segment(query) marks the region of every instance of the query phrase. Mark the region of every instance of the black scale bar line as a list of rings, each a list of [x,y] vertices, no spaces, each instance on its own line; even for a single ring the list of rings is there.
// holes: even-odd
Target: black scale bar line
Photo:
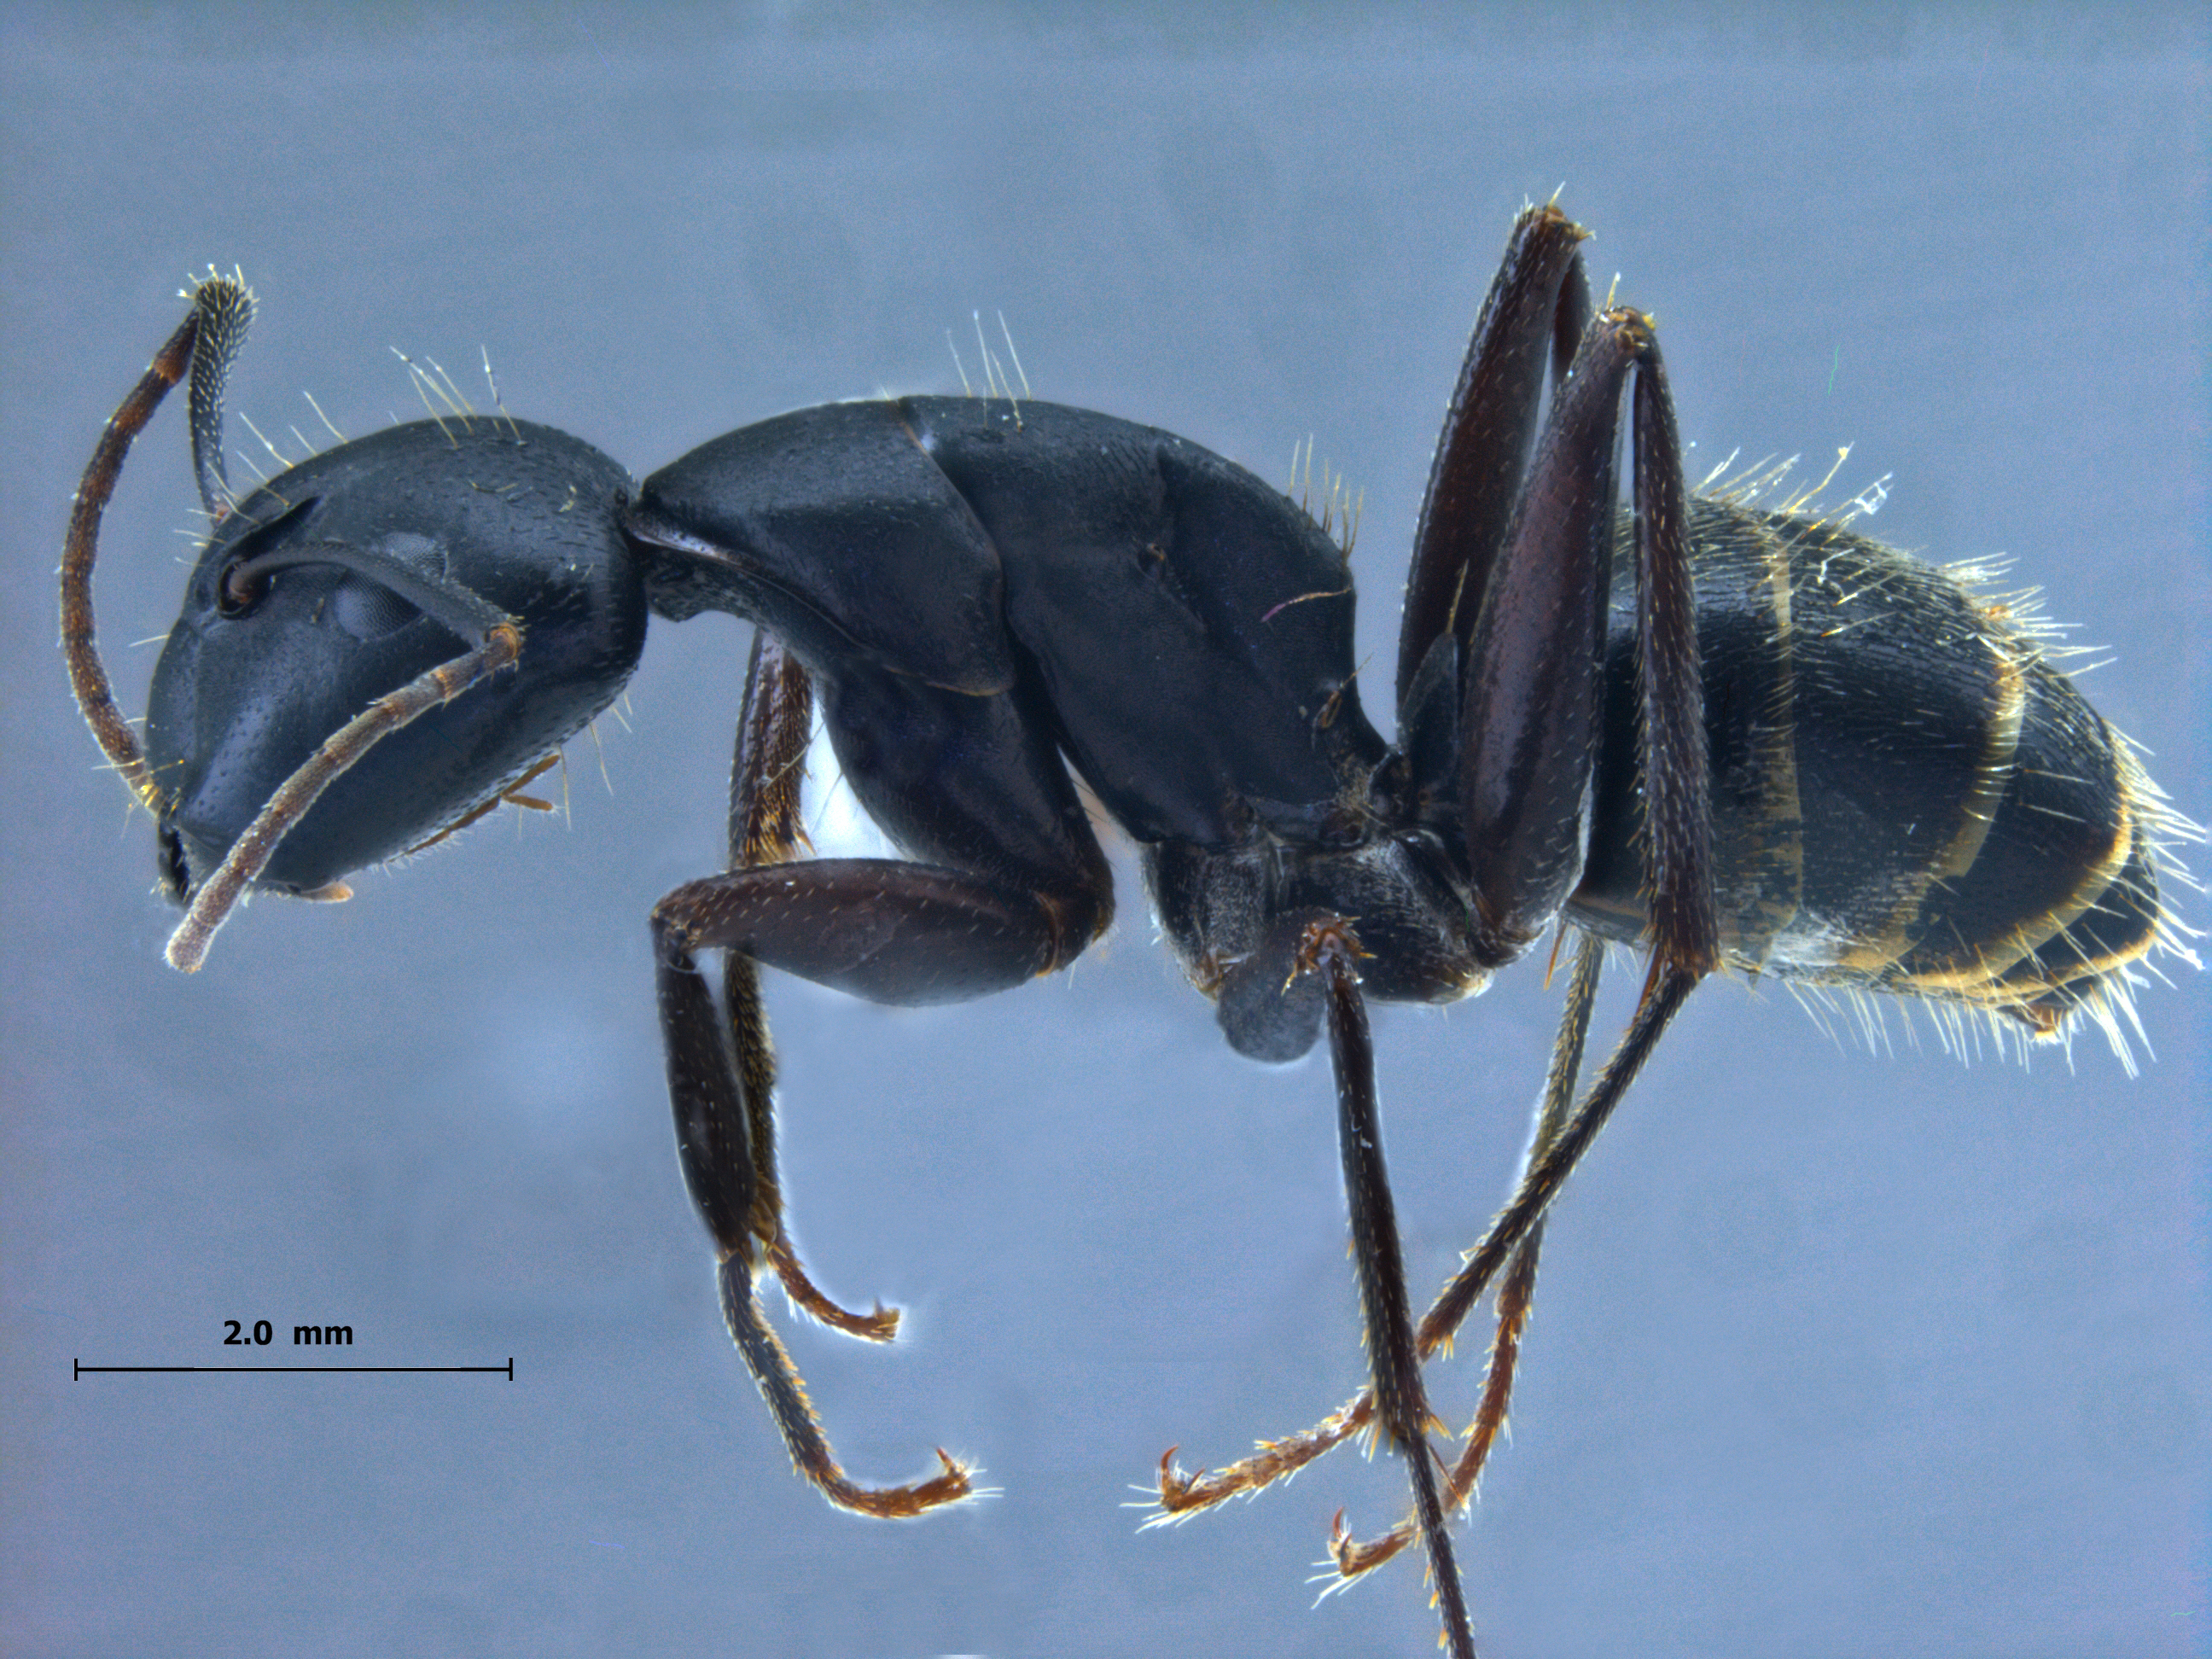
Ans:
[[[356,1365],[337,1364],[276,1365],[221,1364],[125,1365],[89,1365],[73,1359],[73,1381],[91,1374],[213,1372],[435,1373],[476,1373],[502,1374],[511,1382],[514,1378],[514,1362],[511,1357],[504,1364],[468,1365]]]

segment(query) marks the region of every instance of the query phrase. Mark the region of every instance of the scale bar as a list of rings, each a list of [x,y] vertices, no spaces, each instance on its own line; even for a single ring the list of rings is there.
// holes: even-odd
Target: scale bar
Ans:
[[[220,1372],[427,1373],[464,1373],[502,1374],[511,1382],[514,1378],[514,1361],[511,1357],[503,1365],[357,1365],[337,1364],[266,1365],[237,1364],[103,1365],[90,1365],[73,1359],[73,1381],[91,1374]]]

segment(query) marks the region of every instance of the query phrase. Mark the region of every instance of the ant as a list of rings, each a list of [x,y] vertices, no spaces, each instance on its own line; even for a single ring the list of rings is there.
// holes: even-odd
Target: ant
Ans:
[[[189,972],[247,890],[342,897],[345,875],[438,839],[508,796],[623,688],[648,621],[726,610],[757,624],[732,767],[728,867],[670,892],[653,911],[658,992],[681,1165],[717,1253],[722,1312],[799,1471],[834,1504],[875,1516],[911,1516],[973,1495],[969,1470],[949,1456],[914,1484],[869,1486],[845,1474],[756,1291],[770,1272],[805,1312],[856,1337],[889,1340],[898,1314],[843,1309],[811,1285],[784,1222],[775,1152],[774,1064],[759,985],[763,964],[887,1004],[966,1000],[1065,968],[1112,922],[1113,884],[1077,781],[1137,843],[1158,925],[1235,1049],[1265,1062],[1297,1060],[1328,1035],[1371,1385],[1316,1426],[1219,1471],[1158,1470],[1158,1521],[1258,1490],[1363,1432],[1404,1454],[1413,1513],[1380,1538],[1331,1540],[1344,1579],[1422,1544],[1449,1650],[1474,1652],[1449,1530],[1505,1420],[1548,1206],[1698,981],[1718,970],[1935,1000],[2045,1041],[2086,1017],[2120,1043],[2137,961],[2159,950],[2193,961],[2159,890],[2166,842],[2198,837],[2010,609],[1834,521],[1687,488],[1657,337],[1643,313],[1590,302],[1577,226],[1553,205],[1521,215],[1481,313],[1437,448],[1407,585],[1389,743],[1366,720],[1353,673],[1347,553],[1300,505],[1203,447],[1112,416],[1007,397],[860,401],[800,410],[716,438],[643,481],[574,437],[507,417],[413,422],[324,452],[234,501],[221,459],[223,382],[252,312],[243,284],[214,276],[105,432],[76,497],[64,562],[64,641],[78,700],[115,767],[158,820],[161,884],[187,911],[167,954]],[[1473,994],[1558,927],[1580,935],[1532,1146],[1517,1192],[1424,1317],[1412,1316],[1378,1124],[1367,1001],[1449,1002]],[[155,672],[143,743],[117,710],[94,646],[89,584],[100,519],[132,440],[188,368],[194,470],[212,531]],[[799,794],[817,703],[847,781],[905,859],[805,858]],[[1456,1460],[1437,1452],[1424,1367],[1493,1291],[1496,1319],[1481,1404]],[[1583,1054],[1607,941],[1645,949],[1648,975],[1620,1043],[1583,1089]],[[1618,475],[1624,404],[1632,410],[1626,510]]]

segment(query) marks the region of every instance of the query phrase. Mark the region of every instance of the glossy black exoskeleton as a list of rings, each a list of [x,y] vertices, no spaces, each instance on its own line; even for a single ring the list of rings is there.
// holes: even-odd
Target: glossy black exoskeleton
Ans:
[[[1219,1472],[1158,1475],[1163,1519],[1257,1489],[1369,1426],[1407,1452],[1415,1514],[1379,1540],[1333,1542],[1347,1577],[1423,1541],[1454,1651],[1472,1651],[1445,1517],[1467,1499],[1504,1417],[1547,1206],[1698,979],[1719,967],[1937,1000],[2053,1036],[2077,1012],[2116,1030],[2135,960],[2178,945],[2157,892],[2160,839],[2195,834],[2006,608],[1837,524],[1687,491],[1656,337],[1638,313],[1590,310],[1572,223],[1551,208],[1523,215],[1483,311],[1438,449],[1407,588],[1391,743],[1368,722],[1352,677],[1352,589],[1343,550],[1299,506],[1226,460],[1171,434],[1097,413],[1007,398],[914,398],[804,409],[708,442],[632,489],[620,466],[570,437],[501,418],[415,424],[335,448],[232,504],[217,460],[222,373],[245,324],[244,290],[215,280],[110,426],[81,489],[64,563],[64,637],[81,700],[104,746],[161,823],[167,884],[191,906],[170,957],[191,967],[246,885],[312,894],[468,818],[613,698],[636,662],[646,618],[726,610],[758,624],[733,769],[729,868],[671,892],[653,915],[670,1087],[684,1176],[717,1246],[724,1313],[799,1467],[836,1503],[874,1515],[913,1515],[970,1492],[959,1464],[907,1487],[862,1487],[842,1473],[754,1291],[764,1267],[825,1322],[882,1340],[897,1316],[847,1312],[810,1285],[781,1219],[761,963],[888,1003],[973,998],[1064,967],[1110,923],[1114,895],[1076,781],[1137,841],[1161,927],[1240,1052],[1289,1060],[1328,1033],[1373,1386],[1317,1427]],[[1364,1001],[1462,998],[1562,922],[1583,935],[1528,1169],[1514,1199],[1418,1328],[1411,1316],[1380,1146]],[[144,750],[115,710],[93,645],[88,581],[99,517],[129,443],[189,363],[201,495],[216,525],[157,672]],[[904,859],[799,859],[799,791],[816,698],[848,781]],[[1433,1455],[1422,1374],[1495,1279],[1498,1308],[1488,1382],[1466,1448],[1448,1471]],[[1646,945],[1651,973],[1622,1045],[1576,1098],[1603,938]],[[1627,513],[1615,477],[1623,398],[1634,408]],[[719,996],[697,960],[727,953]]]
[[[456,588],[527,620],[529,645],[492,697],[447,702],[377,744],[331,783],[327,799],[278,842],[257,883],[294,894],[327,890],[348,873],[393,857],[478,805],[489,781],[515,775],[593,717],[634,669],[646,635],[646,595],[617,527],[628,475],[586,444],[548,428],[505,422],[402,425],[313,457],[222,516],[189,581],[183,615],[158,659],[147,715],[147,763],[162,787],[170,891],[181,902],[197,872],[211,871],[282,782],[365,705],[452,658],[456,628],[438,618],[444,593]]]

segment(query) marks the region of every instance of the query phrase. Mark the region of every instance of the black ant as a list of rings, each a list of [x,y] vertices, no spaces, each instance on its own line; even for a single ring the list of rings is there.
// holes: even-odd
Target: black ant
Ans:
[[[1372,1386],[1320,1425],[1219,1472],[1158,1474],[1161,1519],[1258,1489],[1364,1431],[1406,1453],[1413,1514],[1380,1539],[1332,1540],[1345,1577],[1422,1541],[1452,1651],[1474,1650],[1449,1531],[1504,1423],[1547,1206],[1699,980],[1718,969],[1939,1000],[2052,1039],[2084,1015],[2119,1036],[2135,963],[2156,949],[2187,955],[2158,892],[2163,842],[2198,836],[2007,608],[1834,522],[1687,489],[1657,339],[1643,314],[1590,306],[1577,227],[1550,206],[1522,215],[1481,314],[1437,450],[1407,584],[1395,681],[1396,742],[1379,737],[1360,708],[1345,552],[1298,504],[1197,445],[1110,416],[1010,398],[910,398],[804,409],[714,439],[643,483],[575,438],[506,418],[411,423],[323,453],[234,503],[220,462],[222,380],[251,313],[241,285],[215,278],[109,425],[77,496],[64,567],[64,637],[78,696],[106,752],[159,822],[163,884],[188,909],[168,958],[189,970],[247,888],[329,896],[348,873],[434,839],[501,798],[618,693],[641,653],[647,617],[729,611],[757,624],[735,754],[728,868],[669,893],[652,915],[669,1080],[685,1179],[715,1243],[724,1315],[800,1471],[839,1506],[909,1516],[971,1495],[969,1471],[950,1457],[916,1484],[869,1487],[844,1474],[755,1292],[763,1270],[825,1323],[884,1340],[898,1316],[839,1308],[807,1280],[781,1214],[761,964],[891,1004],[971,999],[1065,967],[1110,924],[1112,883],[1076,780],[1137,842],[1159,924],[1236,1049],[1281,1062],[1328,1036]],[[1413,1318],[1381,1150],[1365,1002],[1462,999],[1562,924],[1581,935],[1530,1158],[1518,1192],[1425,1317]],[[155,672],[143,746],[116,710],[94,647],[88,583],[99,520],[131,441],[190,365],[195,468],[213,531]],[[800,859],[799,788],[816,697],[847,780],[906,859]],[[1455,1462],[1436,1453],[1423,1367],[1494,1287],[1498,1319],[1480,1412]],[[1649,975],[1620,1046],[1577,1096],[1604,941],[1644,946]],[[1627,512],[1615,479],[1623,399],[1633,400]],[[696,959],[726,953],[719,997]]]

